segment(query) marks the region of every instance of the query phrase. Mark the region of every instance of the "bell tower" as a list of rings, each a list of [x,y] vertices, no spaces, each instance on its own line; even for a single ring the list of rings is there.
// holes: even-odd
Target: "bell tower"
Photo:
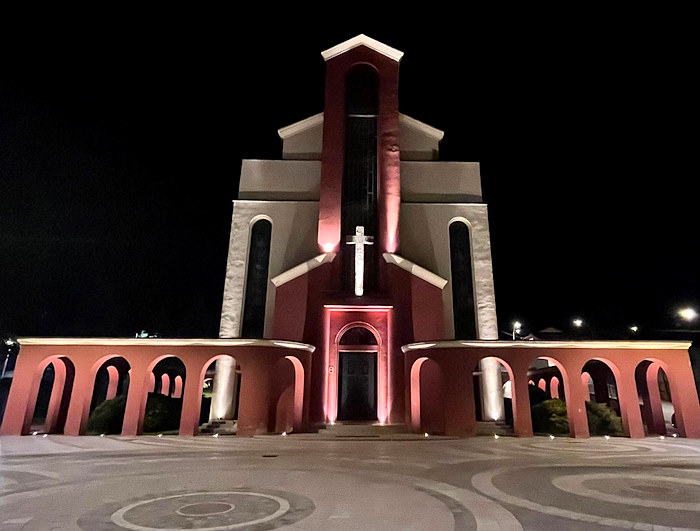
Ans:
[[[381,259],[384,252],[395,253],[398,245],[400,190],[398,83],[399,63],[403,53],[363,35],[359,35],[322,53],[327,68],[326,76],[318,234],[318,243],[321,251],[339,253],[341,273],[337,276],[336,290],[358,294],[356,264],[365,264],[361,276],[364,283],[364,292],[373,293],[385,291],[386,264]],[[361,262],[356,258],[361,252],[365,259]]]

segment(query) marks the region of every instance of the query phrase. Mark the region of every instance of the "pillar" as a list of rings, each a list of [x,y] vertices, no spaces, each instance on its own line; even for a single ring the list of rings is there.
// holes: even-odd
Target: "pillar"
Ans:
[[[511,382],[511,388],[513,415],[513,428],[515,436],[520,437],[533,437],[533,431],[529,395],[527,371],[529,367],[517,368],[512,366],[513,378]]]
[[[700,406],[692,370],[688,356],[681,361],[678,354],[674,352],[675,356],[674,364],[669,363],[666,374],[669,381],[672,403],[674,408],[676,425],[680,435],[684,437],[700,439]]]
[[[44,427],[45,433],[55,433],[57,430],[60,411],[64,395],[64,390],[66,382],[67,370],[65,363],[59,360],[53,361],[54,371],[54,379],[46,417]]]
[[[646,422],[648,434],[654,434],[665,435],[666,431],[666,424],[664,419],[659,387],[658,378],[660,366],[656,363],[651,363],[642,374],[640,378],[635,378],[638,390],[642,396],[644,404],[643,411],[643,415]]]
[[[565,365],[563,369],[560,366],[560,371],[564,382],[567,410],[567,416],[570,428],[570,436],[576,438],[586,438],[590,436],[588,421],[585,404],[589,397],[588,391],[584,392],[583,388],[580,383],[580,375],[583,368],[579,365],[572,364],[570,365]]]
[[[616,383],[624,434],[631,438],[644,438],[645,436],[639,404],[638,397],[634,375],[634,368],[626,368],[616,375]]]
[[[194,436],[198,433],[201,408],[203,369],[202,365],[193,363],[186,363],[186,372],[180,423],[179,432],[179,436]]]
[[[75,378],[66,420],[64,428],[64,435],[70,435],[75,436],[84,434],[86,428],[89,415],[90,403],[93,391],[94,377],[91,373],[90,366],[85,363],[81,365],[76,364],[75,369]]]
[[[443,398],[445,406],[445,435],[458,436],[473,436],[476,432],[476,416],[473,397],[474,395],[472,374],[474,365],[473,358],[466,357],[460,358],[457,350],[451,360],[440,360],[439,364],[445,388]],[[494,359],[499,368],[500,372],[500,364]]]
[[[213,383],[212,396],[210,411],[210,420],[223,419],[230,420],[234,418],[235,408],[235,401],[237,390],[236,366],[237,366],[236,360],[228,356],[216,359],[216,369]]]
[[[37,369],[37,358],[31,356],[31,347],[22,347],[22,355],[18,357],[6,405],[4,416],[0,430],[0,435],[21,435],[27,433],[30,427],[36,402],[40,382],[43,372]]]
[[[271,363],[266,359],[269,355],[259,348],[260,353],[250,357],[241,363],[241,369],[242,373],[237,435],[248,437],[269,432],[270,384],[269,380],[271,368]]]
[[[500,420],[504,419],[505,415],[503,404],[503,397],[501,379],[501,365],[497,359],[490,357],[481,359],[480,364],[481,377],[480,379],[482,402],[483,416],[484,420]]]
[[[133,356],[131,360],[130,381],[128,389],[121,436],[135,436],[141,434],[145,412],[147,396],[147,389],[151,389],[151,383],[155,383],[155,378],[151,370],[148,369],[147,361],[139,360],[140,356]]]

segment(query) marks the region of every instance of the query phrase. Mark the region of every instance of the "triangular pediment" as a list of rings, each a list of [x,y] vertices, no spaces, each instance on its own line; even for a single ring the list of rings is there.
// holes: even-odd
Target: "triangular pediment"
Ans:
[[[403,56],[403,52],[382,43],[363,34],[361,34],[322,52],[322,56],[325,61],[342,54],[350,50],[359,46],[364,46],[384,55],[392,59],[398,63]]]

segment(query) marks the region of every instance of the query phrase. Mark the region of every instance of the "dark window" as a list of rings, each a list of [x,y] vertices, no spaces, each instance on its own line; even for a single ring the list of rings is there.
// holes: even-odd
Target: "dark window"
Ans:
[[[267,220],[262,219],[256,222],[253,226],[251,232],[246,288],[241,336],[245,338],[262,338],[264,331],[266,297],[268,280],[269,260],[272,224]]]
[[[354,235],[357,226],[363,226],[365,235],[377,238],[377,128],[378,102],[378,76],[374,69],[367,65],[359,65],[349,70],[346,80],[345,162],[342,195],[341,228],[343,238]],[[365,249],[365,291],[376,289],[376,245],[367,245]],[[354,288],[354,245],[347,245],[343,240],[343,267],[345,288],[351,292]]]
[[[455,339],[477,339],[472,273],[472,262],[469,227],[464,222],[454,222],[449,226],[451,273]]]

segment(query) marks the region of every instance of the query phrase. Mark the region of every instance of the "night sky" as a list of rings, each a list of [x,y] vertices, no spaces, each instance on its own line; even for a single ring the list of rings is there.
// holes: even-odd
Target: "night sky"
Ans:
[[[587,337],[610,338],[630,337],[629,324],[641,326],[640,337],[687,338],[688,334],[663,332],[699,326],[679,323],[674,312],[681,306],[700,306],[700,218],[697,211],[696,171],[697,85],[685,51],[691,38],[668,20],[591,17],[554,26],[472,20],[450,28],[424,20],[424,28],[357,25],[342,29],[315,24],[278,30],[259,24],[243,35],[244,20],[221,20],[212,12],[208,17],[154,27],[143,21],[111,29],[99,24],[81,31],[24,34],[24,45],[14,45],[0,75],[0,335],[131,336],[143,329],[168,337],[217,337],[232,209],[242,158],[282,158],[277,129],[322,111],[325,68],[320,52],[362,32],[404,52],[400,73],[400,111],[444,131],[441,160],[480,161],[484,201],[488,202],[498,315],[501,330],[508,331],[514,318],[524,323],[526,333],[553,326],[568,332],[572,317],[584,318]]]

